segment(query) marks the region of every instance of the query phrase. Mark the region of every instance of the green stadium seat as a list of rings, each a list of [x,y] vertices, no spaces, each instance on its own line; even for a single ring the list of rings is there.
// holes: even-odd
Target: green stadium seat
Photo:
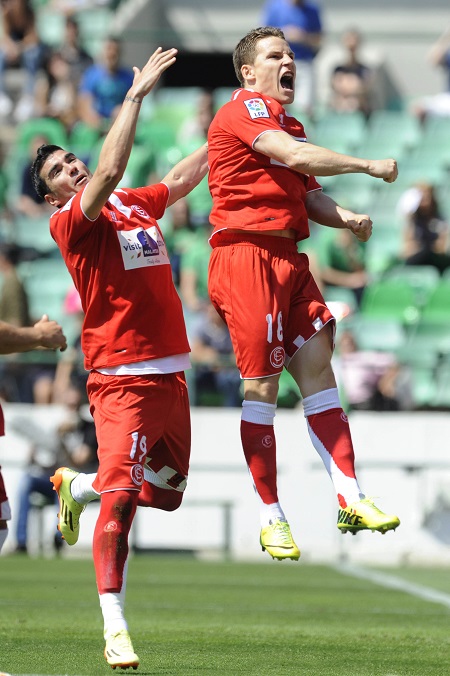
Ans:
[[[406,342],[407,334],[402,322],[396,319],[381,319],[369,317],[359,313],[344,320],[339,328],[339,331],[350,330],[355,338],[358,349],[365,350],[371,350],[396,353],[400,351]]]
[[[21,158],[27,157],[32,139],[38,135],[43,135],[47,136],[50,144],[54,144],[63,147],[67,147],[67,135],[63,124],[59,121],[53,118],[44,117],[42,118],[33,118],[21,123],[17,128],[17,134],[15,144],[15,148]]]
[[[322,146],[341,152],[343,147],[353,149],[359,146],[363,140],[366,128],[366,120],[363,114],[358,112],[352,113],[342,113],[326,112],[316,121],[313,134],[309,135],[311,141],[316,144]]]
[[[295,407],[301,399],[301,395],[298,386],[292,377],[286,369],[283,369],[280,376],[279,383],[278,399],[277,400],[278,407],[291,409]]]
[[[435,322],[439,322],[443,324],[450,324],[450,278],[443,278],[431,293],[422,311],[422,320],[429,323]]]
[[[56,48],[60,46],[64,37],[65,23],[65,18],[63,12],[48,10],[45,6],[36,13],[36,21],[38,33],[40,38],[45,44]]]
[[[136,131],[135,142],[138,145],[144,145],[147,149],[149,153],[164,151],[171,147],[176,145],[176,135],[177,131],[174,125],[169,121],[163,119],[157,120],[153,120],[145,121],[138,124]]]
[[[150,183],[150,173],[155,169],[155,157],[145,146],[138,146],[135,144],[132,149],[123,178],[120,182],[119,186],[130,187],[132,188],[145,186]]]
[[[364,316],[368,317],[387,320],[394,319],[407,325],[417,322],[419,318],[419,311],[416,301],[414,292],[409,283],[403,280],[384,280],[382,279],[372,284],[365,289],[362,300],[361,307],[361,312]]]
[[[424,307],[431,293],[438,285],[441,279],[437,268],[427,265],[419,266],[397,265],[387,271],[384,276],[384,279],[395,280],[403,280],[407,282],[414,291],[416,302],[419,307]]]
[[[111,7],[105,6],[103,7],[95,6],[89,9],[85,8],[75,11],[75,18],[79,26],[82,43],[87,52],[94,58],[99,54],[106,38],[110,33],[111,22],[114,16],[114,12]]]
[[[30,308],[30,314],[37,319],[44,314],[48,314],[50,318],[62,322],[64,317],[64,302],[67,292],[74,285],[62,258],[40,259],[21,265],[19,271],[27,292]]]
[[[14,222],[14,240],[16,244],[22,247],[32,247],[42,254],[47,254],[50,252],[57,250],[57,246],[50,234],[49,227],[49,216],[39,217],[41,218],[23,216],[17,215]]]
[[[342,207],[362,213],[368,212],[368,206],[374,202],[377,189],[376,183],[374,179],[364,174],[346,174],[334,177],[331,181],[325,180],[325,184],[326,192]],[[317,177],[318,182],[322,184],[322,177]]]
[[[412,327],[407,339],[403,347],[401,355],[403,360],[410,364],[435,366],[440,358],[450,354],[450,326],[449,322],[431,321],[421,318],[416,326]]]
[[[450,147],[450,118],[442,116],[429,116],[425,121],[421,136],[422,143],[426,146],[436,147],[438,145],[444,145],[449,151]]]
[[[435,394],[432,400],[433,408],[442,409],[450,409],[450,361],[448,361],[443,363],[437,368],[435,378]]]
[[[152,100],[151,110],[149,110],[149,115],[144,118],[149,124],[153,121],[157,123],[162,122],[172,127],[176,136],[182,124],[186,121],[196,116],[197,105],[203,90],[199,87],[161,87],[155,93]]]
[[[218,87],[214,89],[213,94],[214,107],[216,111],[223,105],[231,100],[232,93],[239,87],[237,82],[235,88],[231,87]]]
[[[338,303],[346,305],[352,313],[357,311],[357,304],[355,295],[351,289],[339,286],[325,286],[324,293],[323,291],[324,298],[327,304],[333,304]]]
[[[399,161],[404,155],[406,151],[407,145],[401,137],[395,138],[388,137],[375,138],[368,136],[369,137],[364,137],[360,144],[355,149],[354,154],[359,157],[370,159],[378,159],[393,158]]]
[[[101,137],[100,131],[87,125],[80,121],[73,128],[70,133],[69,140],[70,149],[79,157],[82,159],[90,157],[93,149],[96,145]]]
[[[419,182],[430,183],[437,187],[445,184],[447,180],[447,172],[445,166],[431,157],[427,164],[422,158],[416,161],[405,155],[398,165],[399,170],[398,177],[396,181],[396,187],[399,189],[403,188],[405,190],[410,187]]]
[[[389,269],[398,263],[401,246],[401,232],[399,228],[389,227],[380,227],[376,220],[373,233],[366,245],[367,249],[366,262],[367,271],[377,278],[383,276]]]
[[[415,409],[422,409],[434,406],[437,396],[437,390],[435,370],[434,367],[418,364],[420,365],[412,365],[410,370],[411,372],[412,396]]]
[[[367,128],[368,137],[374,140],[379,139],[384,145],[390,138],[395,148],[400,141],[406,147],[413,147],[420,141],[422,134],[420,125],[416,117],[412,115],[407,111],[380,110],[376,110],[372,112]]]

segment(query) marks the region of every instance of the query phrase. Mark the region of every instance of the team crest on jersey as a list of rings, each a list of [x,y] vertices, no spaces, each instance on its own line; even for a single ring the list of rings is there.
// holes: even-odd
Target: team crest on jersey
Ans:
[[[139,215],[144,218],[148,219],[150,218],[148,214],[141,206],[135,204],[131,206],[131,209],[137,213]]]
[[[126,270],[157,265],[165,265],[170,263],[165,243],[157,227],[153,226],[146,229],[139,227],[132,230],[125,230],[117,232],[124,264]]]
[[[144,472],[143,468],[140,464],[136,464],[131,467],[130,474],[132,480],[134,484],[138,485],[136,486],[141,486],[144,480]]]
[[[285,359],[285,351],[283,347],[279,346],[273,349],[270,355],[270,361],[271,365],[275,368],[280,368],[284,365]]]
[[[269,118],[270,116],[266,105],[262,99],[258,98],[254,99],[246,100],[244,102],[252,119],[263,118],[261,117]]]

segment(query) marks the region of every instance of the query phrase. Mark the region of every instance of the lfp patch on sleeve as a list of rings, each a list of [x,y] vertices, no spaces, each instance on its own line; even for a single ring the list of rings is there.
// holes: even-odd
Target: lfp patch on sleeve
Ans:
[[[251,118],[254,119],[264,117],[269,118],[270,116],[266,105],[262,99],[257,98],[255,99],[245,100],[244,102],[249,112]]]

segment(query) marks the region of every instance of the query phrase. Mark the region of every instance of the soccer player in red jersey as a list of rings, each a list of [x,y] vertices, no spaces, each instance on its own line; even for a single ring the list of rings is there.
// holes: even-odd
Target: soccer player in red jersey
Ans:
[[[44,146],[39,149],[33,168],[34,185],[41,196],[56,209],[50,220],[50,231],[58,245],[80,296],[85,316],[82,331],[82,347],[89,376],[87,390],[98,439],[99,470],[96,476],[80,474],[61,467],[51,479],[60,501],[59,527],[68,544],[74,544],[78,539],[80,515],[86,503],[100,495],[100,511],[94,532],[93,553],[97,584],[104,621],[105,657],[112,667],[137,667],[140,661],[133,649],[123,611],[129,530],[138,504],[171,511],[180,507],[187,478],[190,452],[190,411],[184,369],[189,367],[189,348],[180,300],[175,289],[165,243],[157,222],[168,207],[195,187],[207,172],[207,149],[206,144],[180,162],[157,184],[136,189],[116,188],[126,168],[132,147],[142,99],[152,90],[163,72],[176,61],[176,50],[158,48],[142,69],[134,68],[134,80],[120,111],[104,142],[94,174],[72,153],[55,146]]]
[[[66,338],[63,333],[61,326],[55,320],[50,320],[45,314],[34,326],[26,327],[17,327],[9,323],[0,321],[0,354],[7,354],[25,352],[40,348],[57,350],[55,349],[65,350],[67,346]],[[7,521],[11,519],[11,511],[0,466],[0,552],[8,533]],[[5,435],[5,426],[3,412],[0,405],[0,437]]]
[[[235,48],[233,58],[236,74],[242,86],[215,115],[208,132],[209,185],[213,200],[209,291],[212,302],[229,327],[245,393],[241,423],[241,436],[245,457],[252,476],[260,507],[262,548],[275,558],[299,559],[300,554],[278,498],[274,422],[280,373],[286,368],[300,387],[310,437],[332,480],[338,497],[338,528],[344,532],[370,529],[385,532],[398,526],[399,518],[384,514],[362,493],[355,474],[354,454],[347,416],[342,409],[331,364],[335,322],[309,270],[307,256],[297,252],[297,242],[309,236],[308,219],[329,227],[350,229],[360,241],[368,241],[372,230],[371,217],[344,209],[323,193],[316,177],[350,173],[365,173],[390,183],[397,178],[397,165],[394,159],[370,160],[343,155],[308,143],[304,128],[284,107],[294,101],[296,73],[293,53],[281,30],[273,27],[262,27],[249,32]]]

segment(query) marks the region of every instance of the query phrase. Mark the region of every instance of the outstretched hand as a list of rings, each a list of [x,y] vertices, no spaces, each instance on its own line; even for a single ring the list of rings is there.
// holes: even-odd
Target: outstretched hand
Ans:
[[[67,347],[67,342],[61,326],[55,320],[49,320],[48,316],[44,314],[40,320],[34,324],[34,328],[39,332],[39,341],[41,347],[49,349],[59,349],[63,352]]]
[[[134,77],[132,88],[134,96],[144,97],[150,92],[158,81],[164,71],[176,62],[177,49],[173,48],[163,51],[162,47],[158,47],[141,70],[135,66],[133,67]]]

